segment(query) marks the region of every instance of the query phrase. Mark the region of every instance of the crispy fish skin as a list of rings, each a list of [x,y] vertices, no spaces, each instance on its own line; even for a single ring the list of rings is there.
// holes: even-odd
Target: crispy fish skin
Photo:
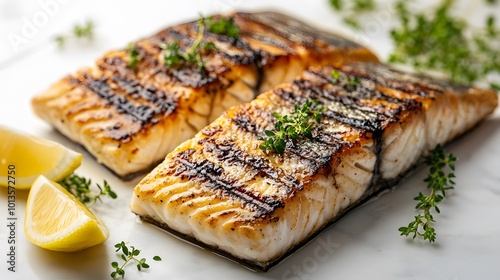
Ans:
[[[395,184],[407,174],[420,158],[437,144],[445,144],[477,124],[497,107],[498,97],[493,91],[455,85],[430,78],[402,73],[381,64],[360,64],[337,67],[311,68],[290,83],[281,85],[260,95],[252,102],[234,107],[177,148],[135,187],[130,206],[132,211],[145,220],[255,269],[266,271],[327,226],[370,197]],[[313,130],[313,138],[288,143],[282,155],[258,149],[265,129],[273,129],[274,119],[272,112],[285,114],[293,110],[295,104],[300,105],[311,99],[317,100],[319,106],[326,108],[320,123]],[[343,74],[337,79],[331,76],[332,70]],[[357,78],[359,83],[351,83]]]
[[[205,50],[201,53],[206,64],[205,70],[200,71],[197,66],[187,65],[166,69],[162,59],[162,45],[177,42],[182,50],[188,49],[198,36],[198,27],[195,21],[163,29],[150,37],[139,40],[132,46],[138,53],[139,62],[134,70],[129,67],[130,55],[128,49],[112,51],[97,60],[95,66],[85,68],[64,78],[33,98],[32,106],[36,114],[72,140],[83,145],[100,162],[122,177],[149,169],[160,161],[181,142],[188,139],[223,113],[226,109],[252,100],[257,94],[282,82],[290,81],[308,66],[328,64],[339,65],[355,61],[377,61],[376,57],[367,49],[346,39],[318,30],[285,15],[269,12],[256,13],[234,13],[233,19],[240,29],[240,37],[236,40],[227,36],[214,34],[206,29],[203,41],[215,43],[217,50]],[[215,21],[221,16],[214,16]]]

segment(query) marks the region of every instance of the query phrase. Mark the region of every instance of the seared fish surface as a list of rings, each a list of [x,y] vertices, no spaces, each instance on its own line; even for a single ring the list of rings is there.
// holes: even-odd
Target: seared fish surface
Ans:
[[[130,68],[130,49],[109,52],[97,61],[95,66],[86,68],[64,78],[49,89],[35,97],[32,102],[35,113],[73,141],[81,144],[101,162],[117,174],[123,177],[151,168],[160,161],[181,142],[194,136],[197,132],[217,118],[229,107],[251,101],[259,93],[283,82],[289,82],[308,66],[331,64],[336,66],[355,61],[378,61],[369,50],[350,41],[314,28],[284,15],[270,12],[256,13],[235,13],[232,17],[240,30],[239,39],[204,31],[203,42],[212,42],[217,49],[201,53],[207,67],[201,71],[197,65],[184,65],[167,69],[162,60],[162,45],[176,42],[182,51],[190,48],[196,40],[199,31],[197,22],[191,22],[167,28],[150,37],[137,41],[132,48],[138,52],[138,62],[135,69]]]
[[[493,91],[454,85],[446,82],[400,72],[379,64],[360,64],[338,67],[310,68],[291,83],[283,84],[260,95],[252,102],[231,108],[215,121],[178,147],[135,187],[130,206],[131,210],[145,220],[259,270],[267,270],[344,214],[380,191],[394,185],[412,169],[422,155],[426,154],[438,144],[445,144],[466,131],[490,114],[497,107],[497,95]],[[287,114],[293,110],[295,104],[302,105],[307,100],[316,100],[319,106],[326,109],[319,124],[314,127],[312,139],[288,141],[283,154],[262,151],[259,147],[264,131],[273,129],[275,121],[273,113]],[[332,76],[332,70],[340,74]]]

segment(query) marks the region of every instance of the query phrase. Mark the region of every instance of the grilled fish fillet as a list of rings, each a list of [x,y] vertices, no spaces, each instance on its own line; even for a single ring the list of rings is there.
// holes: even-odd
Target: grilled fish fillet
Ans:
[[[291,83],[283,84],[259,96],[251,102],[232,108],[189,140],[179,146],[135,187],[130,206],[131,210],[145,220],[257,270],[267,270],[347,212],[382,190],[394,185],[408,173],[421,157],[439,144],[445,144],[468,130],[491,113],[497,106],[497,95],[494,91],[455,85],[446,82],[400,72],[380,64],[360,64],[339,67],[310,68]],[[313,138],[287,142],[283,155],[258,149],[265,130],[272,130],[276,120],[272,113],[288,114],[296,104],[302,105],[306,100],[317,100],[319,106],[326,109],[319,124],[313,130]],[[331,76],[332,70],[342,74],[336,79]]]
[[[283,82],[289,82],[308,66],[332,64],[337,66],[354,61],[377,61],[375,55],[365,48],[341,37],[319,30],[284,15],[270,12],[256,13],[236,13],[231,16],[241,32],[237,40],[224,35],[218,35],[206,30],[203,37],[204,42],[213,42],[217,49],[203,52],[203,59],[206,64],[205,70],[201,71],[195,65],[185,65],[168,69],[163,65],[161,45],[177,42],[182,50],[189,49],[199,34],[196,21],[167,28],[150,37],[140,40],[134,44],[133,49],[137,50],[139,61],[135,70],[129,67],[130,53],[128,49],[112,51],[97,60],[96,65],[81,70],[64,78],[33,99],[32,106],[36,114],[72,140],[81,144],[102,163],[122,177],[148,169],[159,162],[180,143],[189,138],[218,117],[229,107],[251,101],[257,94]],[[215,16],[214,21],[221,17]]]

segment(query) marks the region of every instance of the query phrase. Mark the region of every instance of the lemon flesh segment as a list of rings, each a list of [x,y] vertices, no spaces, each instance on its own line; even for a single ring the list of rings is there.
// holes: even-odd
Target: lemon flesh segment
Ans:
[[[43,175],[49,179],[55,181],[59,181],[69,176],[81,163],[82,155],[58,143],[45,139],[22,133],[6,127],[0,126],[0,185],[4,186],[8,186],[10,178],[10,185],[20,189],[29,189],[39,175]]]
[[[97,245],[105,241],[109,236],[109,232],[107,228],[88,208],[65,189],[57,183],[52,181],[41,175],[33,184],[29,194],[26,207],[25,224],[25,233],[28,240],[39,247],[55,251],[71,252],[78,251]]]

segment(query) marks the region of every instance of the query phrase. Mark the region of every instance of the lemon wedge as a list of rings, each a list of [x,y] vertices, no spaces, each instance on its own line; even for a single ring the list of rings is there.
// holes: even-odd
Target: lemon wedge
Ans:
[[[105,224],[98,219],[87,207],[61,186],[43,176],[39,176],[34,182],[28,196],[25,215],[25,234],[28,240],[39,247],[55,251],[71,252],[78,251],[97,245],[105,241],[109,236],[109,232]]]
[[[9,182],[9,175],[12,175],[10,184],[19,189],[29,189],[34,181],[39,175],[43,175],[54,181],[59,181],[70,175],[81,163],[82,155],[58,143],[45,139],[25,134],[0,125],[0,185],[4,186],[8,186]],[[15,184],[13,179],[15,177]]]

